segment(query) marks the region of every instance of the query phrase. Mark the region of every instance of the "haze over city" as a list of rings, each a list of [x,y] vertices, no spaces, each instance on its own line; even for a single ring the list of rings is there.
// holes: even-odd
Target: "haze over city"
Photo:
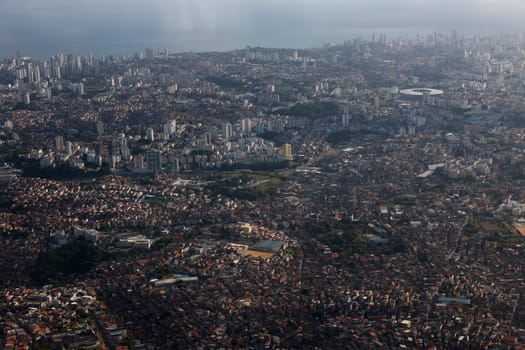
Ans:
[[[470,0],[324,0],[120,0],[0,0],[0,350],[92,349],[101,350],[228,349],[496,349],[525,350],[525,30],[521,22],[525,7],[520,1]]]
[[[163,0],[141,1],[137,0],[115,1],[93,0],[84,1],[52,0],[48,1],[32,0],[3,0],[0,5],[0,57],[7,57],[19,51],[25,55],[45,58],[61,50],[82,54],[93,53],[97,55],[137,51],[149,46],[169,49],[176,52],[191,51],[228,50],[252,46],[303,48],[316,47],[329,42],[341,42],[345,40],[380,32],[392,36],[411,36],[437,31],[449,31],[455,29],[462,33],[511,32],[520,30],[525,4],[517,0],[502,1],[490,0],[406,0],[394,1],[386,0],[358,1],[328,0],[251,1],[239,0],[181,0],[171,1]]]

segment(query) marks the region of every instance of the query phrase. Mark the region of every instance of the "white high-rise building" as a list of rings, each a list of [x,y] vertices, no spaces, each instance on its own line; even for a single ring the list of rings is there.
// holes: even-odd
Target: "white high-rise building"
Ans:
[[[251,119],[247,118],[243,118],[241,121],[241,132],[244,133],[250,133],[251,131]]]
[[[229,123],[224,123],[222,126],[222,135],[224,140],[230,140],[233,135],[232,129],[232,125]]]
[[[109,158],[109,165],[111,169],[115,169],[117,164],[118,164],[120,160],[120,156],[118,155],[112,154]]]
[[[36,66],[35,67],[33,75],[34,73],[34,81],[36,82],[40,82],[41,80],[41,75],[39,66],[38,65]]]
[[[146,140],[150,141],[151,142],[155,141],[154,140],[154,130],[151,128],[147,128],[146,131]]]
[[[78,91],[79,95],[84,96],[85,94],[85,88],[84,83],[80,82],[78,85]]]
[[[163,125],[163,133],[167,136],[169,137],[173,135],[176,131],[176,120],[171,120],[164,124]]]
[[[350,116],[346,114],[343,114],[342,117],[342,126],[346,128],[347,127],[350,125]]]

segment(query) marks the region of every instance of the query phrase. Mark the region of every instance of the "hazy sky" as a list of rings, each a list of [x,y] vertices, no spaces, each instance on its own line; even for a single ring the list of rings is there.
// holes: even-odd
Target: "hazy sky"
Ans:
[[[339,42],[360,35],[369,35],[373,33],[385,33],[393,35],[409,35],[417,32],[448,31],[456,28],[459,32],[518,31],[524,30],[525,1],[521,0],[0,0],[0,57],[13,56],[18,48],[23,55],[46,57],[58,51],[85,54],[131,53],[147,47],[168,48],[172,51],[182,51],[223,50],[255,45],[278,47],[313,47],[329,42]]]

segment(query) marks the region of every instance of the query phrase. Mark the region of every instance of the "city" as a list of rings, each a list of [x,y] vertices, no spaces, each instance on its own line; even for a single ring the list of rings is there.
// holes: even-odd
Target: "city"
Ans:
[[[478,349],[519,349],[525,346],[525,118],[525,38],[520,34],[467,36],[455,31],[392,39],[381,33],[309,49],[246,47],[238,50],[181,53],[152,47],[136,53],[102,56],[59,53],[46,60],[18,55],[0,62],[0,334],[2,349]]]

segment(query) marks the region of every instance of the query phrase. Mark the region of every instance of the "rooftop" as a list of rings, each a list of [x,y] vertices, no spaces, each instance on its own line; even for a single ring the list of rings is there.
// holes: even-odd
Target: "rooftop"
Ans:
[[[423,95],[436,96],[443,95],[444,91],[443,90],[427,88],[413,88],[409,89],[405,89],[400,91],[401,95],[412,96],[425,96]]]
[[[268,252],[275,253],[277,252],[283,247],[284,243],[283,241],[269,240],[262,240],[254,244],[251,248],[250,246],[250,250],[254,251],[263,252]]]

